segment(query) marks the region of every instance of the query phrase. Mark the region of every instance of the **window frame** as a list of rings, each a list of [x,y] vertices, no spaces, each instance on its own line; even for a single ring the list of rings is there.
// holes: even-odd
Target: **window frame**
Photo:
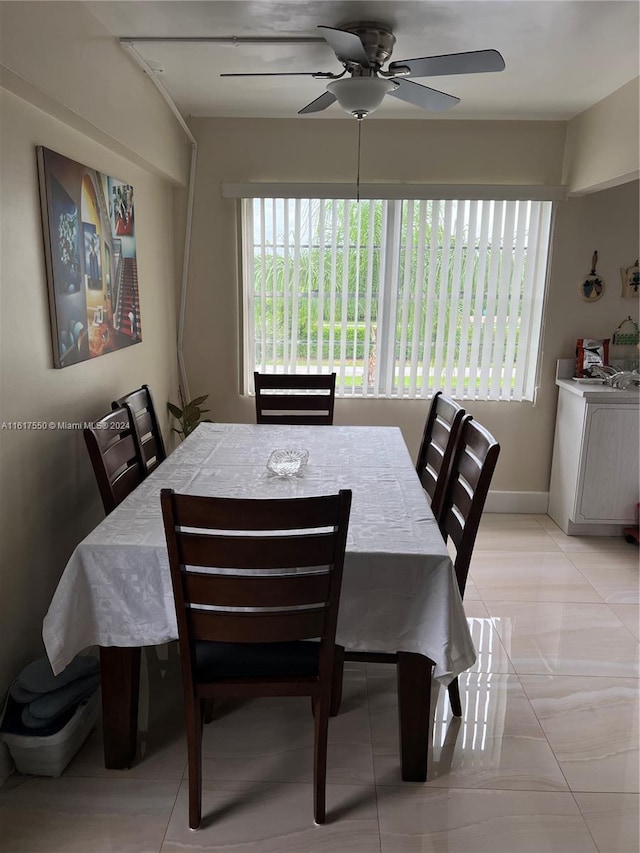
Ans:
[[[362,187],[361,198],[397,203],[388,207],[394,212],[403,201],[431,200],[464,202],[473,201],[552,201],[547,210],[546,239],[541,240],[542,249],[535,253],[536,266],[544,261],[544,270],[538,269],[533,277],[542,283],[542,295],[537,302],[534,334],[529,342],[522,370],[530,377],[518,397],[496,395],[496,378],[492,377],[489,394],[459,394],[455,388],[448,393],[459,399],[510,402],[535,402],[543,353],[544,327],[556,208],[555,202],[566,197],[565,187],[478,187],[450,186],[446,188],[433,186],[416,188],[404,185],[400,188],[386,186]],[[246,286],[248,271],[253,268],[253,255],[246,237],[246,208],[255,199],[341,199],[355,201],[351,192],[342,185],[224,184],[223,196],[244,199],[242,210],[238,210],[240,225],[241,273],[240,277],[241,305],[240,331],[242,343],[242,392],[249,395],[253,394],[253,369],[260,369],[259,363],[254,366],[254,333],[253,289]],[[337,388],[336,395],[349,399],[392,399],[405,400],[428,399],[435,390],[427,383],[419,388],[414,385],[413,366],[411,366],[410,393],[398,394],[393,372],[388,369],[383,374],[384,380],[376,391],[366,388],[347,393]],[[395,315],[397,325],[402,313],[389,312],[389,303],[398,298],[397,271],[381,277],[378,297],[382,311],[382,340],[378,340],[378,351],[387,360],[396,343],[391,332]],[[513,345],[506,334],[500,344],[506,353]],[[331,369],[344,370],[344,360],[338,358]],[[464,345],[466,352],[471,346],[470,336]],[[380,369],[380,358],[376,362],[376,374]],[[531,343],[535,343],[535,353],[531,351]],[[323,193],[314,192],[322,187]],[[530,364],[533,355],[536,363]]]

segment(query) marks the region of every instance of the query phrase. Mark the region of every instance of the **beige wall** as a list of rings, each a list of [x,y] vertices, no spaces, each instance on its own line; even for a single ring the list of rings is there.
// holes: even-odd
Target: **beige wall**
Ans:
[[[581,194],[622,184],[638,177],[640,173],[639,113],[640,109],[640,78],[636,78],[609,96],[577,116],[568,124],[563,181],[573,194]]]
[[[111,34],[97,21],[83,2],[0,2],[0,85],[63,120],[70,126],[144,167],[176,183],[186,183],[190,156],[184,133],[159,92]]]
[[[622,298],[621,268],[631,266],[639,255],[640,232],[639,217],[640,188],[638,180],[582,197],[572,198],[558,207],[556,234],[553,250],[544,344],[545,350],[545,367],[552,368],[555,357],[568,357],[572,355],[577,337],[607,338],[612,336],[617,326],[630,315],[637,323],[640,303],[637,298]],[[590,272],[591,258],[594,250],[598,251],[597,271],[605,281],[605,291],[597,302],[585,302],[578,297],[577,289],[586,274]],[[611,346],[611,359],[638,357],[634,348],[619,348]]]
[[[154,391],[165,433],[168,429],[165,402],[177,394],[176,333],[176,297],[180,262],[175,253],[175,188],[187,179],[190,150],[184,132],[153,85],[81,3],[1,3],[0,14],[0,422],[84,422],[108,412],[112,400],[147,381]],[[58,371],[53,368],[35,149],[39,144],[133,184],[136,195],[136,240],[143,341],[133,347]],[[0,429],[0,702],[9,683],[25,663],[42,653],[41,622],[71,551],[104,515],[81,431],[57,430],[17,431]]]
[[[240,345],[236,203],[220,196],[221,181],[348,181],[354,179],[357,124],[345,120],[297,121],[198,119],[189,123],[199,144],[191,266],[185,336],[185,357],[192,395],[209,392],[213,418],[223,421],[251,421],[254,417],[253,399],[240,395]],[[619,266],[631,264],[637,255],[638,184],[583,199],[573,199],[558,205],[540,391],[535,403],[471,402],[466,407],[500,439],[503,448],[493,484],[497,491],[547,492],[557,396],[554,380],[556,358],[571,356],[580,335],[608,336],[636,304],[620,299]],[[552,122],[388,122],[381,120],[363,126],[362,182],[442,182],[560,184],[566,125]],[[336,423],[400,425],[412,453],[416,454],[428,404],[424,401],[390,400],[338,400],[335,413]],[[601,302],[588,305],[580,301],[576,289],[596,247],[601,251],[600,272],[612,282]]]
[[[165,401],[175,396],[177,386],[174,258],[173,253],[173,190],[170,185],[75,132],[15,96],[0,90],[0,192],[1,200],[0,305],[0,422],[27,421],[83,422],[99,417],[110,409],[110,401],[147,381],[154,391],[166,432]],[[44,145],[69,157],[132,183],[136,194],[136,234],[143,341],[135,346],[60,370],[53,369],[35,150],[35,145]],[[1,429],[0,438],[0,696],[22,665],[42,653],[40,635],[42,619],[70,552],[104,515],[81,432],[64,430],[20,431]]]

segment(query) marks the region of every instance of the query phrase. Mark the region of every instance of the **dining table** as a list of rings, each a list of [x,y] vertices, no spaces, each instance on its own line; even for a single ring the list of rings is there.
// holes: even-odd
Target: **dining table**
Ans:
[[[141,647],[165,644],[179,637],[160,502],[160,490],[166,488],[193,495],[272,499],[337,493],[341,489],[352,490],[352,503],[335,642],[350,652],[394,655],[398,673],[400,765],[404,781],[426,781],[432,678],[446,685],[475,662],[475,652],[451,560],[399,427],[313,426],[202,423],[75,548],[65,568],[43,623],[43,640],[54,673],[60,673],[80,651],[100,646],[105,767],[130,768],[136,756]],[[294,476],[277,476],[265,465],[275,449],[308,450],[308,463]]]

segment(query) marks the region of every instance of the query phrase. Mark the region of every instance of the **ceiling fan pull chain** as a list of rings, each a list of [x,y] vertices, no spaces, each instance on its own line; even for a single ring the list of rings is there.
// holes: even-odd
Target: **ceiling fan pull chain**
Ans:
[[[358,204],[360,201],[360,168],[361,146],[361,133],[363,120],[362,118],[357,121],[358,127],[358,137],[357,160],[357,167],[356,190],[356,200]]]

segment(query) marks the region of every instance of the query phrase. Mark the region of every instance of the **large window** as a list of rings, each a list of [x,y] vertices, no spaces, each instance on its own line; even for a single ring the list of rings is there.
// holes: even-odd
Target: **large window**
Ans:
[[[255,198],[243,200],[243,251],[245,374],[250,389],[253,370],[273,372],[336,371],[339,396],[428,397],[438,388],[455,397],[500,400],[531,400],[534,395],[551,218],[551,202],[512,200],[375,200]]]

